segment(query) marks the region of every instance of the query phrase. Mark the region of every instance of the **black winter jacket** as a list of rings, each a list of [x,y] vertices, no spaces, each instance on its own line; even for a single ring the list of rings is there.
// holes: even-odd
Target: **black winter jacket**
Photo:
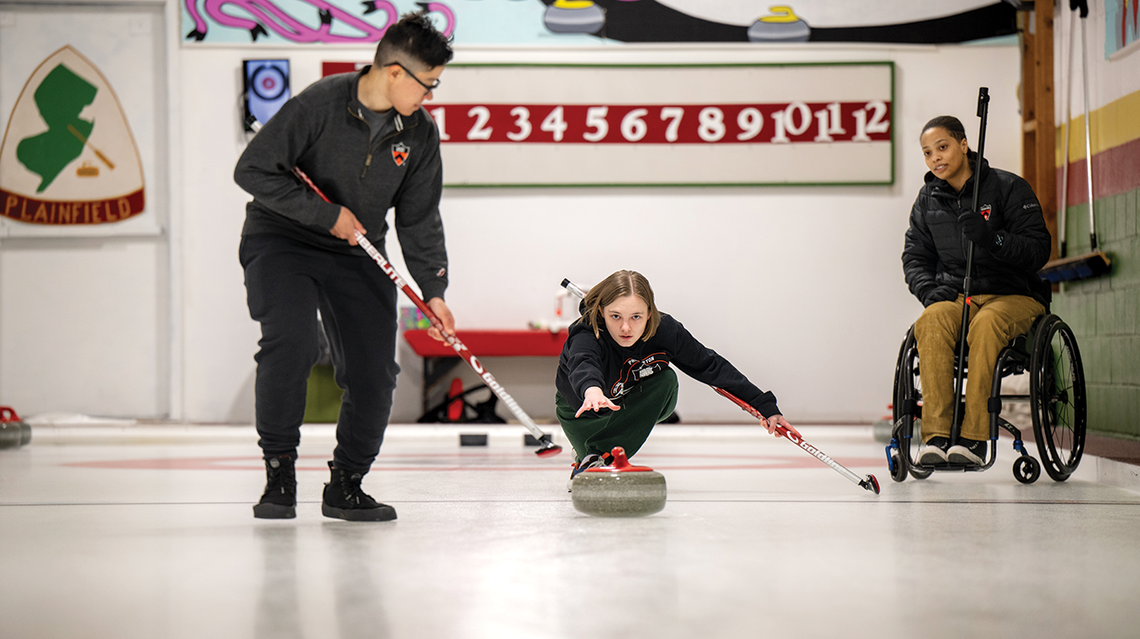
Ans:
[[[976,246],[971,274],[971,294],[1023,295],[1033,297],[1048,307],[1050,295],[1048,286],[1043,284],[1037,272],[1048,260],[1053,242],[1043,219],[1040,204],[1027,182],[1013,173],[993,168],[983,158],[977,208],[984,214],[988,213],[988,227],[996,232],[1001,241],[990,246]],[[925,177],[925,183],[913,205],[902,258],[905,278],[911,292],[926,306],[930,306],[932,293],[939,285],[948,285],[959,293],[963,292],[968,242],[957,217],[972,207],[975,173],[958,193],[945,181],[928,172]],[[976,164],[977,155],[972,151],[967,154],[972,167]]]
[[[730,363],[714,351],[704,346],[686,330],[682,324],[667,314],[662,314],[658,330],[648,341],[639,340],[631,347],[621,347],[602,327],[600,337],[595,337],[592,327],[581,318],[570,326],[567,340],[560,355],[556,379],[557,391],[569,405],[577,407],[583,403],[585,390],[594,385],[600,388],[619,406],[624,395],[643,379],[673,364],[684,373],[698,381],[724,389],[750,405],[767,418],[780,413],[775,396],[770,392],[761,391]],[[606,408],[596,413],[587,410],[582,416],[596,417],[610,413]]]
[[[357,96],[359,80],[371,67],[366,67],[359,72],[331,75],[314,83],[285,103],[252,139],[235,167],[235,182],[255,198],[248,204],[242,234],[279,233],[330,251],[359,255],[368,260],[364,251],[330,234],[342,205],[348,208],[368,231],[367,237],[385,256],[386,212],[395,207],[394,221],[406,263],[425,300],[443,296],[448,283],[446,247],[438,205],[442,190],[442,168],[438,130],[424,108],[407,118],[394,113],[395,131],[374,140]],[[291,174],[294,165],[304,171],[332,202],[326,203]]]

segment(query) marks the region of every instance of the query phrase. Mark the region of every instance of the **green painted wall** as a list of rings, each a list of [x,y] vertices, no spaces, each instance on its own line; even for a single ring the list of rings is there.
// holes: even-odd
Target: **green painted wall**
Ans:
[[[338,421],[343,391],[336,385],[334,368],[330,365],[324,364],[317,364],[311,369],[311,373],[307,383],[307,391],[305,411],[303,419],[304,423],[334,423]]]
[[[1140,188],[1094,201],[1094,209],[1098,248],[1108,254],[1112,262],[1112,271],[1107,275],[1084,281],[1062,283],[1060,293],[1055,293],[1051,310],[1067,322],[1076,335],[1084,367],[1088,400],[1088,429],[1090,433],[1140,440],[1140,233],[1137,228],[1140,217]],[[1083,204],[1069,207],[1065,224],[1069,257],[1090,252],[1088,206]]]

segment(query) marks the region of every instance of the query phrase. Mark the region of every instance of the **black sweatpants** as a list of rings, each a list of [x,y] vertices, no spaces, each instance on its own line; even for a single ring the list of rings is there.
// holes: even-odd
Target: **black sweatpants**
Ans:
[[[338,384],[344,391],[336,432],[337,444],[332,457],[336,467],[366,473],[379,451],[388,421],[399,367],[395,360],[397,317],[395,283],[360,249],[360,256],[332,253],[279,234],[256,234],[243,237],[239,253],[244,272],[250,314],[261,326],[255,388],[256,420],[259,442],[265,456],[296,455],[305,407],[307,379],[318,356],[318,309],[329,343]]]

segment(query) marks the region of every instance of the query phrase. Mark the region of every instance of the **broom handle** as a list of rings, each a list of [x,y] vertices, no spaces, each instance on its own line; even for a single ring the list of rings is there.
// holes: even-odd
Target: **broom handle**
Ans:
[[[954,411],[951,432],[951,443],[957,444],[961,426],[960,420],[962,409],[960,398],[962,390],[966,356],[972,264],[975,247],[973,241],[968,241],[966,269],[964,283],[963,304],[958,359],[956,370],[954,401]],[[972,203],[972,210],[977,215],[981,177],[980,171],[983,161],[989,98],[987,87],[979,87],[977,114],[980,119],[977,159],[974,174],[974,185]]]
[[[1087,8],[1083,8],[1081,19],[1080,18],[1082,35],[1082,56],[1084,95],[1084,117],[1085,139],[1086,169],[1088,192],[1088,202],[1091,252],[1097,252],[1097,238],[1095,230],[1093,192],[1093,183],[1092,170],[1093,158],[1091,152],[1090,127],[1089,119],[1090,115],[1089,80],[1087,53]]]
[[[1058,255],[1062,258],[1067,256],[1066,228],[1067,218],[1067,207],[1071,128],[1071,104],[1073,65],[1073,53],[1075,46],[1075,32],[1070,12],[1069,28],[1070,38],[1067,60],[1069,76],[1066,85],[1066,94],[1064,108],[1065,133],[1064,140],[1061,204],[1059,212],[1058,229]]]

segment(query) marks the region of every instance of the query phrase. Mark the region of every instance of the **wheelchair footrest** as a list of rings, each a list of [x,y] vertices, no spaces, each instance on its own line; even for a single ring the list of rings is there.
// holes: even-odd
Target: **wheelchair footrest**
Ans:
[[[912,467],[919,470],[931,470],[937,472],[975,472],[982,471],[988,468],[988,465],[966,464],[941,463],[937,464],[925,464],[911,463]]]

